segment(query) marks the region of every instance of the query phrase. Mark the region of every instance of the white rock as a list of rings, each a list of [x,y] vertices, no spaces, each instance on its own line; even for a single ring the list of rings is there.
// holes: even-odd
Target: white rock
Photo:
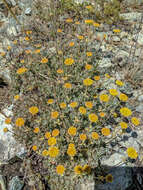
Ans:
[[[113,38],[112,38],[114,42],[119,42],[120,40],[121,39],[117,36],[113,36]]]
[[[15,26],[9,26],[7,29],[7,34],[10,35],[16,36],[17,34],[17,32]]]
[[[32,11],[30,7],[28,7],[27,9],[26,7],[25,14],[26,15],[30,15]]]
[[[125,20],[132,21],[136,21],[136,20],[140,21],[141,19],[142,13],[136,12],[131,12],[127,13],[123,13],[119,15],[125,19]]]
[[[115,153],[113,154],[107,159],[101,160],[101,164],[104,165],[110,166],[114,166],[120,163],[122,163],[122,166],[125,166],[124,159],[126,155],[124,154]]]
[[[138,97],[138,101],[143,102],[143,94]]]
[[[108,58],[103,58],[103,59],[99,61],[99,68],[108,68],[112,66],[111,60]]]
[[[23,149],[22,145],[18,144],[15,140],[12,134],[12,133],[9,132],[5,133],[4,134],[3,130],[6,126],[8,129],[8,130],[12,131],[12,125],[8,124],[5,124],[5,121],[6,117],[2,114],[0,112],[0,135],[1,133],[0,138],[0,162],[2,163],[10,159],[16,155],[17,153],[21,151],[21,149]],[[4,114],[8,117],[11,117],[12,115],[12,106],[14,105],[11,105],[11,106],[4,110],[3,109]]]
[[[141,45],[143,45],[143,34],[141,33],[139,33],[137,43]]]

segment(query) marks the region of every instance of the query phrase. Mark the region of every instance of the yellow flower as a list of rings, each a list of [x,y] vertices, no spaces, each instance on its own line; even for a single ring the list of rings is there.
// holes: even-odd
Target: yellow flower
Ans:
[[[132,115],[132,111],[128,108],[126,107],[122,107],[120,110],[121,115],[125,116],[126,117],[131,116]]]
[[[35,133],[39,133],[40,130],[39,127],[36,127],[33,132]]]
[[[74,157],[76,153],[76,151],[75,147],[69,146],[67,152],[68,155],[72,157]]]
[[[77,37],[78,39],[83,40],[85,38],[81,35],[78,35]]]
[[[31,52],[31,50],[25,50],[26,55],[27,54],[30,54]]]
[[[88,174],[92,173],[91,172],[91,167],[90,166],[86,164],[87,165],[84,165],[82,170],[84,170],[82,171]]]
[[[79,25],[81,23],[78,21],[76,21],[75,24]]]
[[[86,64],[85,67],[86,70],[88,70],[92,69],[92,65],[88,64]]]
[[[20,63],[24,63],[25,62],[23,58],[21,61],[20,59]]]
[[[94,21],[92,20],[85,20],[85,24],[93,24]]]
[[[59,130],[58,129],[54,129],[52,132],[52,136],[56,137],[57,136],[59,135]]]
[[[87,138],[86,134],[80,134],[80,137],[79,137],[81,141],[85,141]]]
[[[128,100],[128,96],[122,93],[119,95],[119,99],[124,102]]]
[[[25,122],[23,118],[17,118],[15,123],[16,125],[16,126],[20,127],[24,125],[24,121]]]
[[[35,44],[34,46],[38,48],[42,47],[41,46],[41,44]]]
[[[50,132],[47,131],[45,134],[45,138],[49,139],[51,136]]]
[[[69,45],[71,47],[75,46],[74,45],[74,42],[70,42]]]
[[[37,49],[33,52],[37,54],[38,52],[39,54],[41,50],[39,49]]]
[[[99,138],[99,137],[98,133],[94,132],[92,132],[92,135],[91,135],[93,139],[98,140]]]
[[[54,99],[48,99],[47,103],[50,104],[52,104],[54,101]]]
[[[58,74],[62,74],[64,72],[63,69],[58,69],[57,72]]]
[[[9,46],[8,45],[7,50],[11,50],[11,46]]]
[[[110,89],[109,92],[112,96],[114,96],[118,95],[118,93],[116,89]]]
[[[3,131],[5,133],[9,132],[8,131],[8,128],[4,128]]]
[[[67,21],[65,22],[69,23],[73,22],[73,19],[69,18],[65,20]]]
[[[82,114],[86,114],[86,109],[82,106],[80,107],[79,108],[79,112]]]
[[[92,56],[92,52],[86,52],[86,54],[88,57]]]
[[[38,107],[34,106],[33,106],[29,108],[29,112],[33,115],[37,114],[39,111]]]
[[[65,82],[64,87],[69,89],[70,88],[72,87],[71,83],[66,83]]]
[[[48,151],[46,149],[42,151],[42,155],[45,156],[49,155],[48,154]]]
[[[48,153],[49,151],[49,156],[53,158],[58,156],[59,154],[59,149],[56,147],[50,147]]]
[[[93,84],[93,80],[89,78],[83,80],[83,84],[86,86],[89,86]]]
[[[132,123],[136,126],[140,124],[140,122],[138,118],[134,117],[132,117],[131,120]]]
[[[127,147],[127,151],[128,157],[130,157],[132,159],[136,159],[138,157],[138,153],[137,152],[133,147],[129,147],[128,149]]]
[[[100,76],[94,76],[94,79],[98,81],[99,79],[100,81]]]
[[[90,5],[86,6],[87,9],[91,9],[94,8]]]
[[[101,112],[99,113],[100,117],[104,117],[106,114],[103,112]]]
[[[31,39],[27,36],[26,38],[25,36],[25,40],[28,41]]]
[[[78,103],[76,102],[71,102],[70,105],[70,107],[74,108],[78,106]]]
[[[62,102],[61,104],[60,102],[60,108],[62,109],[66,108],[66,103]]]
[[[102,128],[101,131],[102,135],[107,136],[111,135],[110,134],[110,129],[108,128]]]
[[[105,76],[107,78],[111,78],[110,75],[106,73]]]
[[[11,118],[7,118],[6,120],[5,118],[5,123],[8,124],[12,123],[11,122]]]
[[[81,165],[78,165],[74,167],[74,171],[76,175],[77,173],[79,175],[83,173],[83,170]]]
[[[56,170],[57,174],[62,175],[64,174],[65,170],[64,166],[62,165],[58,165],[56,168]]]
[[[48,61],[48,60],[45,56],[43,59],[42,57],[41,63],[47,63]]]
[[[100,24],[95,22],[94,21],[93,26],[98,27],[100,26]]]
[[[0,54],[1,56],[5,56],[6,53],[4,52],[0,52]]]
[[[65,59],[64,64],[67,65],[72,65],[74,63],[74,59],[70,58],[66,58],[68,59]]]
[[[76,127],[71,126],[70,128],[69,126],[68,133],[69,135],[74,136],[76,135]]]
[[[112,183],[113,181],[113,176],[110,174],[108,174],[105,178],[106,182],[108,182]]]
[[[56,111],[52,112],[51,113],[51,117],[52,119],[56,119],[59,115],[60,114]]]
[[[116,84],[119,86],[123,86],[124,84],[122,81],[118,80],[116,80]]]
[[[90,113],[92,114],[88,114],[90,115],[88,116],[90,121],[93,122],[97,122],[98,120],[98,116],[96,114]]]
[[[36,151],[37,150],[37,146],[35,145],[33,145],[32,148],[33,151]]]
[[[20,96],[19,95],[15,95],[14,98],[14,100],[18,100]]]
[[[63,31],[60,29],[58,29],[57,32],[60,33]]]
[[[54,137],[50,137],[48,140],[48,145],[51,146],[55,145],[56,143],[56,138]]]
[[[28,30],[30,31],[26,31],[27,36],[28,35],[32,33],[32,31]]]
[[[13,44],[17,44],[17,40],[15,40],[14,39]]]
[[[120,122],[120,125],[122,129],[126,129],[128,126],[126,122]]]
[[[17,70],[17,74],[22,74],[27,71],[27,68],[23,67],[22,67]]]
[[[121,31],[120,29],[113,29],[113,32],[118,33],[122,32]]]
[[[109,96],[106,94],[101,94],[99,98],[100,98],[100,101],[107,102],[109,101]]]
[[[93,107],[93,103],[89,101],[85,102],[85,105],[86,107],[91,109]]]

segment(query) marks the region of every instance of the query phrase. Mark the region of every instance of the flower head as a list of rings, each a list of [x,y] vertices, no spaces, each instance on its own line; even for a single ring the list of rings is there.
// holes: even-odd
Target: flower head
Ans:
[[[136,126],[140,124],[140,122],[138,118],[134,117],[132,117],[131,120],[132,123]]]
[[[81,141],[85,141],[87,138],[86,134],[80,134],[80,136],[79,136]]]
[[[69,89],[70,88],[72,87],[71,83],[66,83],[65,82],[64,87]]]
[[[86,110],[85,107],[81,106],[80,108],[79,106],[79,112],[82,114],[86,114]]]
[[[120,109],[120,113],[124,116],[127,117],[132,115],[132,111],[128,108],[127,107],[123,107]]]
[[[116,80],[116,84],[119,86],[123,86],[124,84],[122,81],[118,80]]]
[[[52,132],[52,136],[56,137],[57,136],[59,135],[59,130],[58,129],[54,129]]]
[[[83,173],[83,169],[81,165],[78,165],[74,167],[74,170],[75,174],[79,175]]]
[[[3,132],[6,133],[8,132],[8,128],[7,127],[3,129]]]
[[[60,114],[56,111],[52,111],[54,112],[51,112],[51,117],[52,119],[56,119],[59,115]]]
[[[99,138],[99,137],[98,133],[94,132],[92,132],[92,135],[91,135],[93,139],[98,140]]]
[[[76,135],[76,127],[71,126],[70,128],[69,126],[68,133],[69,135],[74,136]]]
[[[27,68],[23,67],[22,67],[17,70],[17,74],[22,74],[26,72],[27,70]]]
[[[56,138],[54,137],[50,137],[48,140],[48,145],[51,146],[55,145],[56,143]]]
[[[32,148],[33,151],[36,151],[37,150],[37,146],[35,145],[33,145]]]
[[[85,101],[85,106],[90,109],[93,107],[93,103],[91,101],[87,101],[86,103]]]
[[[99,98],[100,98],[100,101],[104,102],[108,102],[109,100],[109,96],[106,94],[101,94]]]
[[[128,126],[126,122],[120,122],[120,125],[122,129],[126,129]]]
[[[51,146],[48,151],[49,152],[49,156],[53,158],[58,156],[59,154],[59,149],[56,147]]]
[[[90,121],[93,122],[97,122],[98,120],[98,116],[96,114],[92,113],[90,115],[89,113],[89,117],[88,115]]]
[[[43,59],[42,57],[41,63],[47,63],[48,61],[48,60],[45,56]]]
[[[24,125],[24,121],[25,122],[23,118],[17,118],[15,123],[16,125],[16,126],[20,127]]]
[[[76,155],[76,151],[75,146],[71,146],[69,145],[68,147],[67,154],[72,157],[74,157]]]
[[[33,106],[29,108],[29,112],[33,115],[37,114],[39,111],[38,107],[34,106]]]
[[[67,65],[72,65],[74,63],[74,59],[70,58],[66,58],[68,59],[65,59],[64,64]]]
[[[83,84],[86,86],[89,86],[93,84],[93,80],[89,78],[83,80]]]
[[[49,139],[51,137],[51,133],[47,131],[45,134],[45,138]]]
[[[74,108],[78,106],[78,103],[76,102],[71,102],[70,105],[70,107]]]
[[[112,183],[113,181],[113,176],[110,174],[109,174],[105,177],[106,181],[107,182],[108,182]]]
[[[35,133],[39,133],[40,130],[39,127],[36,127],[33,132]]]
[[[137,152],[133,147],[129,147],[128,149],[127,147],[127,151],[128,157],[130,157],[132,159],[136,159],[138,157],[138,153]]]
[[[65,171],[65,167],[62,165],[58,165],[56,168],[56,170],[57,174],[62,175],[63,175]]]
[[[110,134],[111,133],[109,128],[103,128],[102,127],[101,132],[104,136],[109,136]]]
[[[116,89],[110,89],[109,92],[112,96],[114,96],[118,95],[118,93]]]
[[[125,94],[122,93],[119,95],[119,99],[124,102],[126,102],[128,100],[128,96]]]
[[[66,103],[62,102],[61,104],[60,102],[60,108],[62,109],[66,108]]]
[[[11,118],[7,118],[6,120],[5,118],[5,123],[8,124],[12,123],[11,122]]]

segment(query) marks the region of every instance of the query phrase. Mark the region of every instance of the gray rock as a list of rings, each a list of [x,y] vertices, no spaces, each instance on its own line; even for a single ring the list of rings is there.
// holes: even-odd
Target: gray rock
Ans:
[[[117,36],[113,36],[112,38],[114,42],[119,42],[120,40],[121,39]]]
[[[29,6],[27,9],[26,7],[25,14],[26,15],[31,15],[32,11],[32,10]]]
[[[24,184],[18,177],[19,176],[16,176],[12,178],[12,179],[9,183],[9,190],[21,190],[23,188]]]
[[[112,66],[111,60],[108,58],[103,58],[103,59],[99,61],[99,68],[108,68]]]
[[[96,186],[95,184],[95,189],[98,190],[124,190],[128,188],[132,183],[132,172],[131,168],[121,167],[117,168],[112,168],[109,172],[113,177],[113,182],[111,183],[107,183],[98,185]]]
[[[0,175],[0,184],[1,190],[6,190],[5,180],[4,176]]]
[[[18,34],[15,26],[10,26],[7,28],[7,32],[8,36],[17,36],[17,34]]]
[[[138,97],[138,101],[143,102],[143,94]]]
[[[142,13],[136,12],[131,12],[127,13],[123,13],[119,15],[125,19],[123,20],[134,21],[140,21],[141,19]]]
[[[143,45],[143,34],[141,33],[139,33],[137,42],[139,45]]]
[[[141,104],[137,106],[136,109],[137,112],[143,113],[143,104]]]

